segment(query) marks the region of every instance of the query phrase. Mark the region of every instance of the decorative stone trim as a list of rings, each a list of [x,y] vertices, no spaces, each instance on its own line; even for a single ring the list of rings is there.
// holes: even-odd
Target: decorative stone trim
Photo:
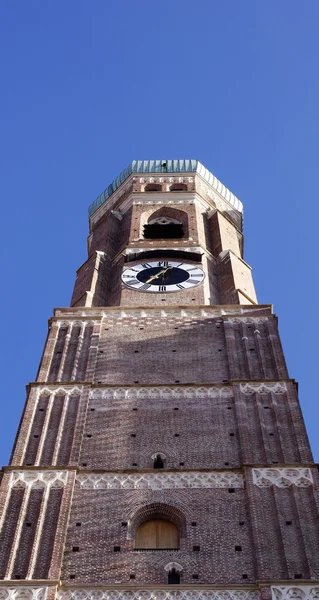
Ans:
[[[260,596],[259,592],[251,590],[237,590],[233,589],[227,590],[204,590],[192,588],[191,590],[169,590],[165,589],[147,590],[109,590],[87,590],[89,589],[60,590],[57,596],[59,600],[196,600],[259,600]]]
[[[73,320],[69,321],[57,321],[56,323],[59,328],[64,327],[76,326],[81,327],[84,325],[87,326],[94,326],[94,322],[78,320]]]
[[[273,485],[280,488],[285,488],[294,485],[297,487],[307,487],[313,484],[313,479],[311,469],[307,468],[296,468],[259,468],[252,469],[253,477],[253,483],[259,487],[269,487]]]
[[[249,324],[258,324],[267,322],[268,318],[269,317],[248,317],[239,315],[239,316],[234,317],[230,317],[226,320],[234,324],[240,323]]]
[[[47,593],[47,587],[35,587],[23,586],[13,587],[0,587],[0,600],[45,600]]]
[[[60,488],[64,487],[66,485],[68,476],[68,471],[12,471],[9,483],[9,488],[26,488],[41,489],[49,487]]]
[[[132,180],[136,183],[136,182],[141,184],[148,183],[167,183],[171,184],[176,182],[181,183],[194,182],[195,180],[194,176],[188,177],[175,177],[169,176],[167,177],[161,176],[159,177],[148,176],[144,177],[139,177],[141,178],[136,177]]]
[[[298,586],[271,586],[272,600],[310,600],[319,599],[319,586],[303,585]]]
[[[110,318],[135,318],[139,319],[144,317],[151,318],[174,318],[178,317],[183,318],[214,318],[232,316],[239,319],[243,318],[260,319],[267,320],[268,316],[253,317],[249,317],[250,312],[268,311],[271,317],[271,305],[262,305],[249,307],[245,306],[211,306],[207,306],[198,308],[190,307],[167,307],[164,309],[147,307],[143,308],[131,308],[113,307],[110,309],[96,307],[92,307],[56,309],[54,313],[55,317],[54,322],[60,322],[59,319],[69,319],[71,324],[73,318],[77,320],[81,318],[87,317],[91,319]]]
[[[174,309],[170,310],[158,309],[148,310],[150,309],[125,309],[127,310],[119,309],[102,313],[104,318],[130,318],[130,319],[134,318],[138,319],[143,318],[184,318],[188,319],[209,318],[218,318],[232,311],[230,310],[226,312],[219,309],[208,308],[202,309],[190,309],[186,308],[180,309]]]
[[[82,489],[147,489],[154,490],[173,489],[196,488],[244,488],[244,482],[243,475],[239,473],[225,472],[204,473],[200,472],[189,472],[187,473],[149,473],[139,474],[103,473],[99,474],[93,473],[85,473],[77,475],[76,481]]]
[[[216,318],[231,314],[237,315],[241,310],[237,308],[231,309],[232,308],[226,309],[206,306],[205,308],[175,308],[157,309],[145,308],[141,309],[127,308],[128,309],[119,308],[106,311],[102,311],[102,316],[105,318],[127,319],[156,318],[185,318],[189,319],[208,318]],[[261,317],[257,319],[267,320],[267,317]]]
[[[173,200],[171,196],[169,196],[170,199],[167,198],[168,192],[164,191],[158,194],[162,196],[161,198],[157,198],[153,196],[151,200],[149,196],[145,196],[141,198],[140,194],[137,199],[132,203],[135,205],[152,205],[150,206],[163,205],[168,206],[172,205],[176,206],[177,205],[182,205],[193,204],[196,198],[188,199],[179,197],[179,198],[174,197]],[[189,192],[185,191],[185,194],[189,194]],[[180,196],[184,195],[180,192]]]
[[[164,568],[164,570],[168,572],[173,569],[176,569],[176,571],[181,572],[183,571],[183,566],[176,562],[169,562]]]
[[[233,396],[233,391],[231,387],[190,387],[183,386],[177,387],[162,387],[123,388],[107,388],[103,389],[99,388],[95,389],[90,392],[90,398],[93,399],[113,400],[153,398],[172,399],[193,398],[208,398],[231,397]]]
[[[38,397],[43,396],[51,396],[51,394],[54,396],[65,395],[72,396],[76,396],[80,395],[82,390],[82,385],[80,388],[79,386],[73,387],[64,387],[59,385],[58,387],[54,386],[48,386],[42,387],[42,386],[38,388]]]
[[[124,255],[137,254],[143,252],[145,252],[145,246],[141,247],[142,246],[130,246],[129,248],[125,248],[123,251]],[[190,252],[198,253],[199,254],[203,254],[206,250],[200,246],[190,246],[188,247],[183,247],[183,251]],[[172,251],[172,255],[176,250],[176,246],[168,246],[162,247],[161,245],[161,250],[167,250]],[[154,251],[155,252],[154,248],[149,247],[149,249]]]
[[[268,393],[281,394],[285,393],[287,390],[286,384],[277,382],[269,382],[265,383],[250,383],[240,384],[240,391],[246,395],[250,395],[255,393],[264,394]]]

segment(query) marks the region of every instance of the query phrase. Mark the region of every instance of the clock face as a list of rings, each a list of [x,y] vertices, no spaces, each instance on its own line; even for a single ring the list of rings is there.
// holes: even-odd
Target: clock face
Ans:
[[[196,265],[177,261],[168,260],[166,261],[152,261],[140,263],[128,268],[123,271],[122,278],[123,283],[128,287],[135,290],[145,292],[175,292],[192,288],[199,285],[204,281],[205,275],[201,267]]]

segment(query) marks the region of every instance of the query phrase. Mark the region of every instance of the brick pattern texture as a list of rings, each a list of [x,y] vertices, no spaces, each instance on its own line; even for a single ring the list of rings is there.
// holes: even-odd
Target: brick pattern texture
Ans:
[[[27,399],[10,464],[3,473],[0,491],[0,508],[3,515],[0,552],[0,579],[24,583],[31,580],[48,582],[51,600],[58,580],[65,586],[140,586],[168,586],[167,564],[176,563],[181,566],[181,585],[192,587],[210,586],[260,590],[264,600],[269,600],[271,582],[319,579],[319,483],[302,417],[295,384],[288,375],[275,318],[268,307],[256,305],[250,269],[242,259],[241,216],[214,204],[201,182],[186,183],[182,192],[171,192],[170,206],[161,205],[162,192],[146,193],[144,184],[135,181],[119,199],[115,209],[123,210],[121,215],[107,210],[91,223],[88,260],[78,271],[71,308],[54,313],[36,381],[29,385]],[[127,256],[138,262],[138,252],[169,248],[181,251],[200,251],[207,280],[203,286],[175,294],[139,294],[123,286],[120,277]],[[168,486],[157,489],[124,486],[85,489],[76,479],[76,473],[154,473],[154,455],[162,455],[164,471],[181,477],[189,471],[238,473],[243,479],[244,487]],[[179,528],[180,548],[175,550],[139,550],[134,547],[136,529],[149,519],[169,520]],[[251,476],[253,467],[295,467],[310,467],[313,480],[302,485],[258,487]],[[61,487],[13,487],[10,477],[12,469],[28,471],[64,470],[69,476]],[[182,221],[185,235],[179,240],[144,240],[143,227],[151,218],[168,215]],[[203,208],[196,195],[209,204],[209,210]]]

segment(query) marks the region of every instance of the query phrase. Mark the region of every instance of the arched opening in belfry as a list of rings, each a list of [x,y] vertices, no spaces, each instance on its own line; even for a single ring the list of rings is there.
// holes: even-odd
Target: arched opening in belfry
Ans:
[[[184,236],[183,227],[182,223],[180,221],[163,216],[155,219],[150,220],[144,227],[144,238],[149,239],[160,239],[181,238]]]
[[[135,549],[154,550],[167,550],[171,549],[178,550],[180,545],[179,538],[179,529],[175,524],[169,521],[161,519],[152,519],[143,523],[137,528],[135,536]]]
[[[145,239],[179,239],[188,236],[188,216],[186,212],[169,207],[162,207],[149,216],[148,220],[144,225],[143,235]]]

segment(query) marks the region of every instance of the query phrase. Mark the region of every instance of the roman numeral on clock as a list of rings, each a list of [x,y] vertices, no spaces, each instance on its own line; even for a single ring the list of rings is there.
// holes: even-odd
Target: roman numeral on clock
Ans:
[[[139,290],[143,291],[144,290],[148,290],[146,289],[150,288],[150,284],[146,284],[146,283],[140,287]]]
[[[185,287],[181,284],[177,284],[177,287],[180,289],[185,289]]]
[[[147,268],[151,268],[151,265],[148,263],[143,263],[141,266],[146,269]]]
[[[166,291],[166,286],[162,285],[164,286],[159,286],[159,292],[163,292]]]
[[[200,283],[200,281],[198,280],[193,279],[189,279],[188,278],[187,283],[195,284],[193,285]]]

